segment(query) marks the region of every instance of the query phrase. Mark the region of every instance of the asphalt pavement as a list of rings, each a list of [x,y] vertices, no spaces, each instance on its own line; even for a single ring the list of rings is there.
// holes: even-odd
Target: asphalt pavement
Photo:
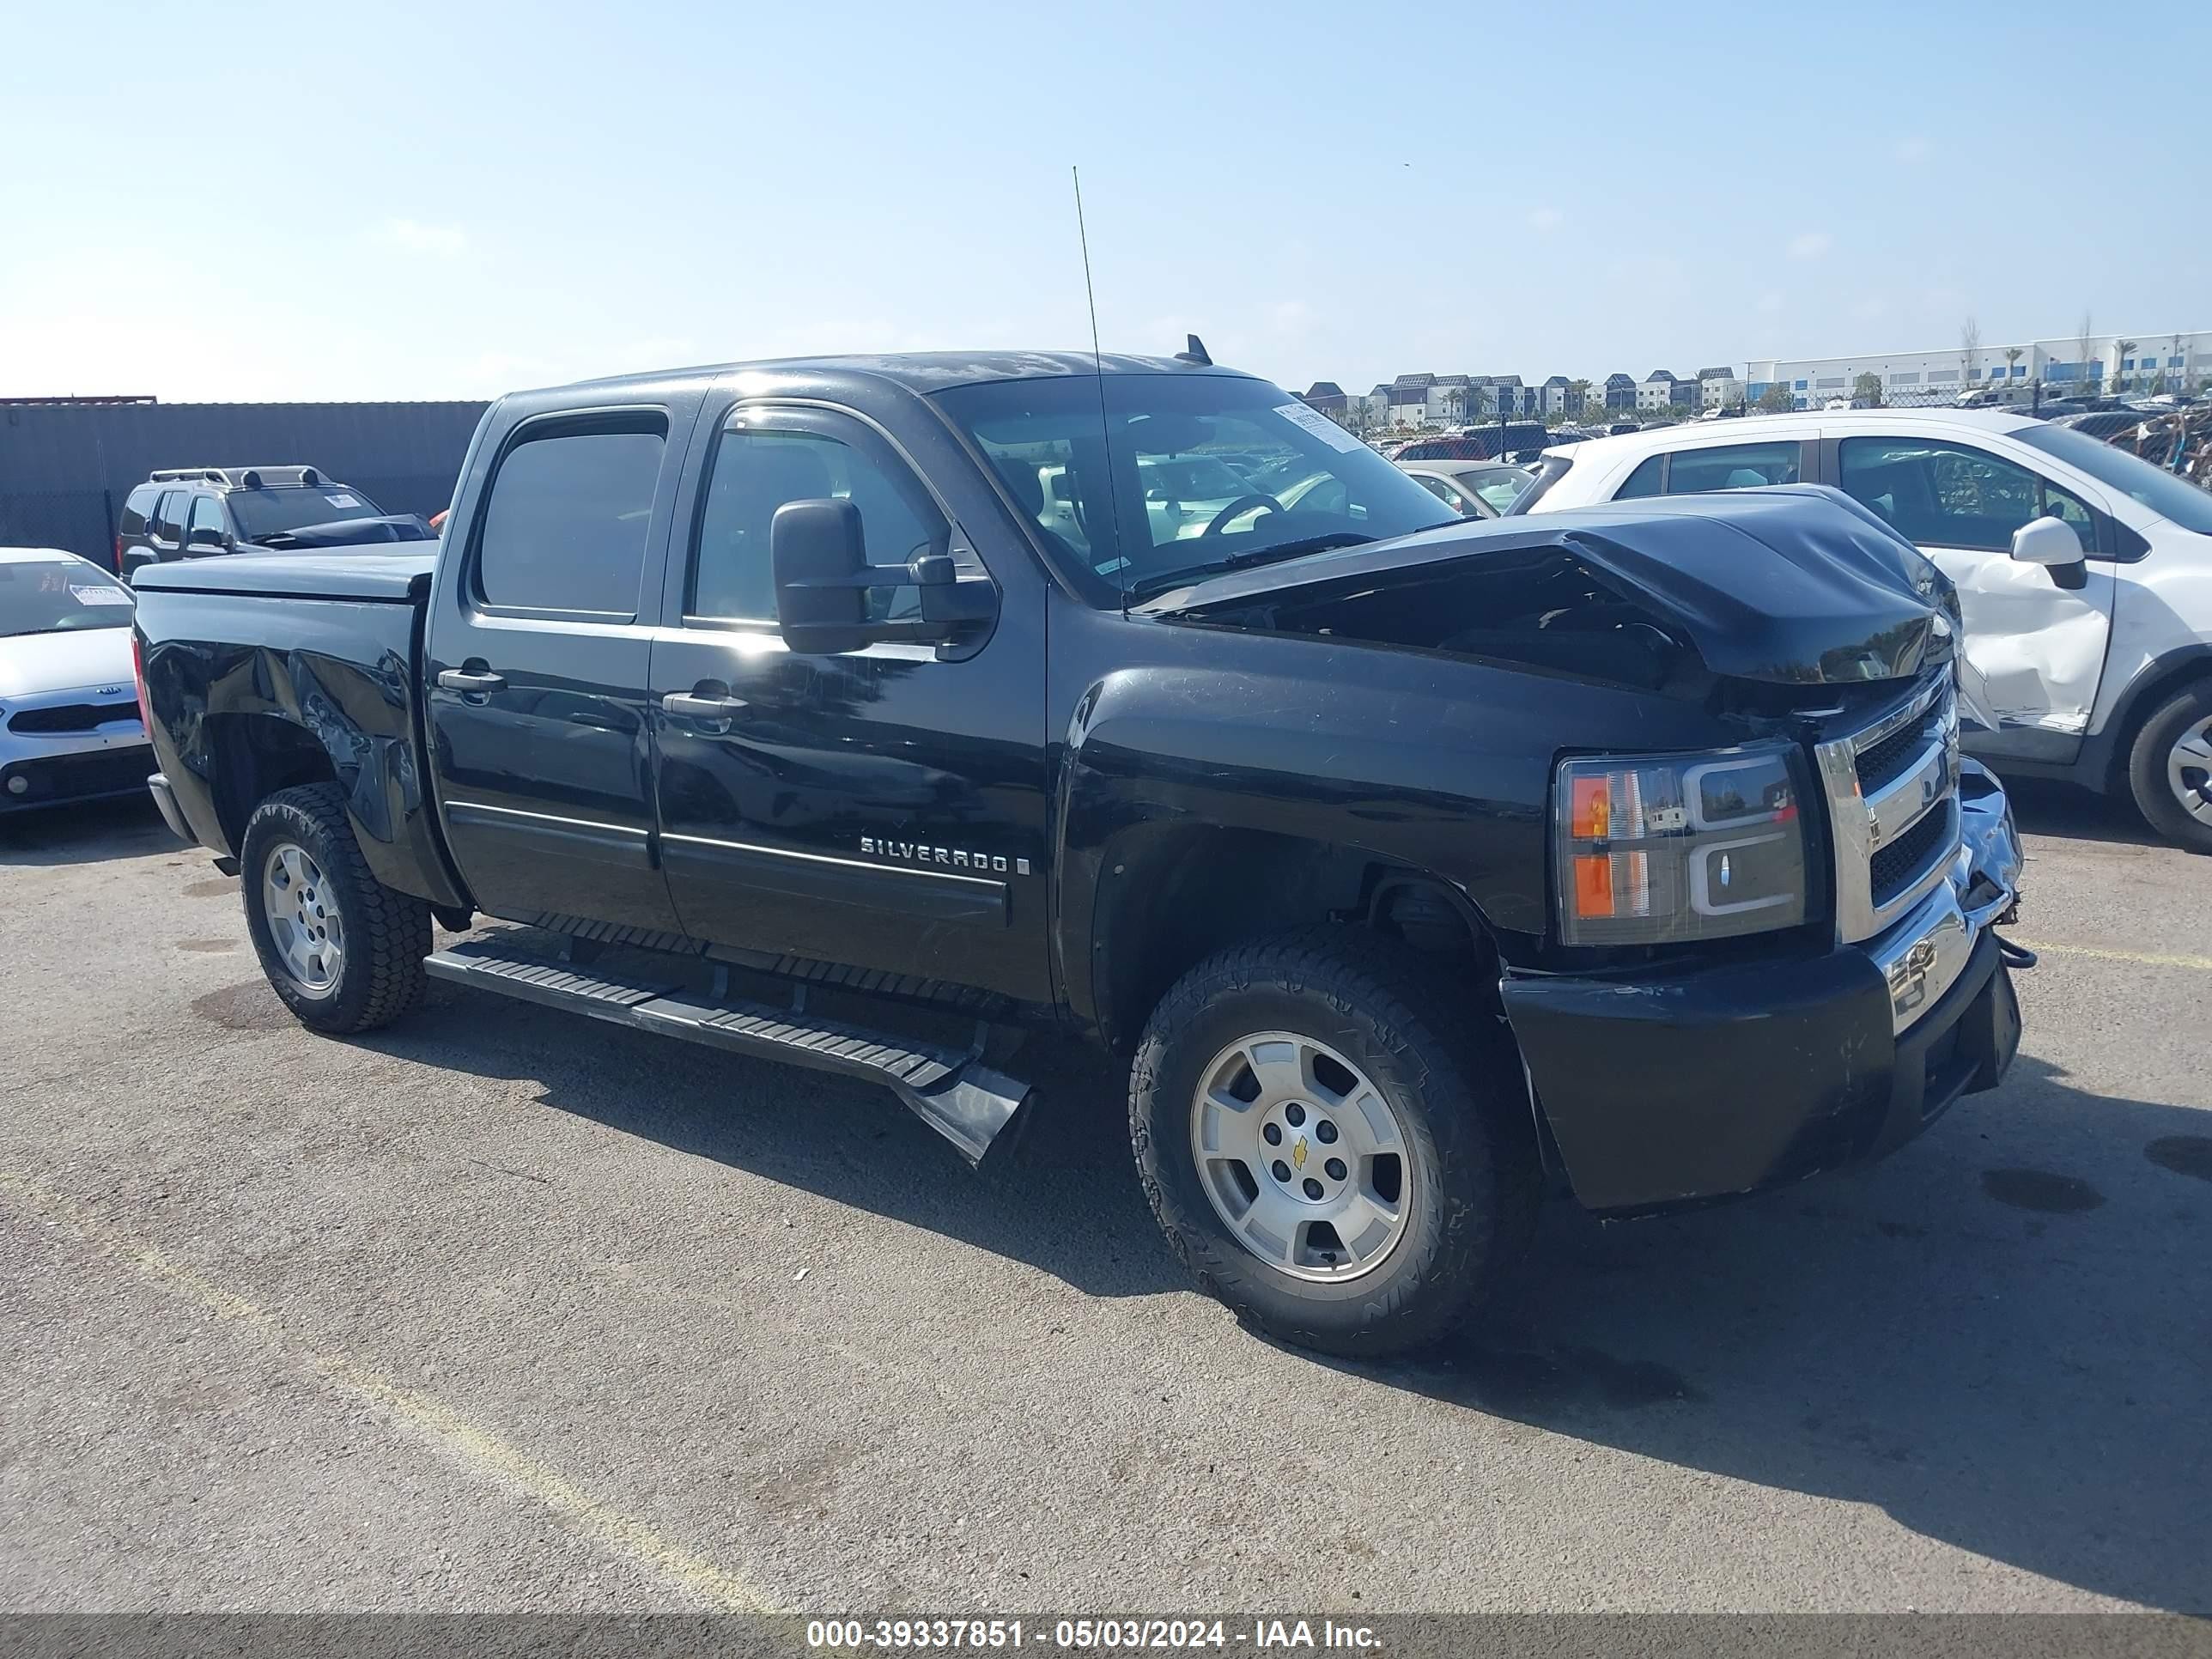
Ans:
[[[1186,1285],[1146,1211],[1127,1153],[1121,1078],[1073,1047],[1034,1057],[1050,1103],[1011,1167],[981,1178],[890,1096],[437,986],[422,1014],[366,1040],[331,1041],[299,1029],[263,985],[230,881],[137,805],[0,823],[0,1611],[149,1608],[928,1611],[2027,1610],[2212,1607],[2212,1090],[2204,1063],[2212,951],[2212,864],[2154,844],[2124,811],[2059,789],[2018,792],[2031,859],[2019,938],[2043,957],[2019,982],[2026,1036],[2015,1071],[1881,1165],[1674,1219],[1601,1225],[1555,1204],[1514,1304],[1432,1358],[1380,1367],[1327,1363],[1260,1340]]]

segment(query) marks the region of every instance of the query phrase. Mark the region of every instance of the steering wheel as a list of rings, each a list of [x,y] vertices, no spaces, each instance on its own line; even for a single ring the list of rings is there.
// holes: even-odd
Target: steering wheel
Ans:
[[[1200,533],[1202,538],[1220,534],[1227,524],[1244,513],[1258,508],[1283,514],[1288,510],[1273,495],[1255,492],[1240,495],[1230,502],[1213,517]]]

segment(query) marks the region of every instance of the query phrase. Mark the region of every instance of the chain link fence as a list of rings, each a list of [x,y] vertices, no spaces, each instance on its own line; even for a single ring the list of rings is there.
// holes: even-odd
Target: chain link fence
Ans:
[[[107,568],[113,568],[117,512],[121,503],[109,492],[102,489],[41,491],[0,491],[0,545],[53,548],[81,555]]]

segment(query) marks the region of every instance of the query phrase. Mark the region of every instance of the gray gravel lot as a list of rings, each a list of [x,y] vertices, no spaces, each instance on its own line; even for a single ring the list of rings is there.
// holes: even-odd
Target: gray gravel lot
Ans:
[[[886,1094],[603,1029],[443,987],[413,1021],[362,1042],[322,1040],[296,1027],[262,986],[231,883],[137,806],[0,823],[0,1609],[788,1607],[807,1612],[2157,1607],[2212,1613],[2212,1087],[2203,1062],[2212,972],[2212,863],[2152,845],[2119,811],[2054,790],[2021,796],[2033,862],[2020,937],[2046,951],[2021,983],[2027,1038],[2015,1073],[1881,1166],[1682,1218],[1602,1227],[1556,1206],[1518,1305],[1433,1360],[1375,1369],[1324,1364],[1258,1340],[1183,1285],[1143,1205],[1127,1154],[1120,1083],[1073,1049],[1038,1058],[1053,1101],[1011,1169],[980,1179]]]

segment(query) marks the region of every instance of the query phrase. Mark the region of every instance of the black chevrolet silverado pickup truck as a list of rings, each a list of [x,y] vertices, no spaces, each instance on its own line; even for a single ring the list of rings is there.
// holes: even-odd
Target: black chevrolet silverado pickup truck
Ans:
[[[1506,1272],[1547,1188],[1607,1215],[1654,1212],[1762,1188],[1889,1151],[2006,1069],[2019,1039],[2005,945],[2021,860],[2002,791],[1960,752],[1954,601],[1939,573],[1875,518],[1831,490],[1790,487],[1474,524],[1274,386],[1198,361],[994,353],[787,362],[610,380],[507,397],[483,419],[436,547],[213,559],[150,568],[140,576],[137,635],[163,815],[241,875],[246,924],[272,986],[307,1026],[357,1032],[408,1012],[431,975],[646,1031],[881,1082],[978,1163],[1039,1109],[1020,1073],[1024,1030],[1076,1031],[1130,1063],[1130,1125],[1143,1186],[1172,1245],[1206,1289],[1262,1327],[1322,1350],[1376,1355],[1431,1340]],[[465,929],[503,921],[434,952],[431,921]]]

